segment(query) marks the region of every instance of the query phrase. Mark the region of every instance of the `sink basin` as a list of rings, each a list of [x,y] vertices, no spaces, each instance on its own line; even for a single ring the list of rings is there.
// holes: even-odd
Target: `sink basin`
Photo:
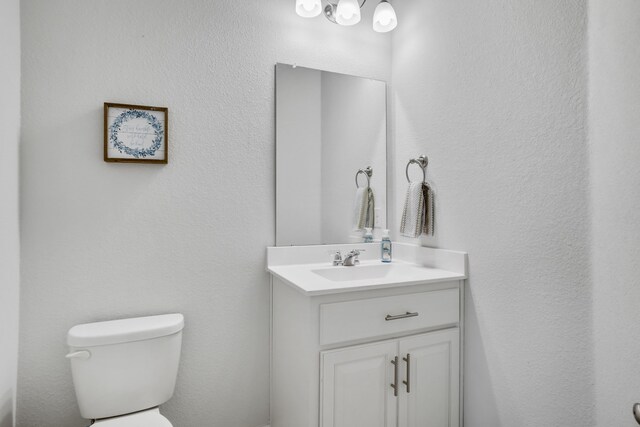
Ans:
[[[311,272],[331,281],[338,282],[350,281],[367,280],[382,279],[388,276],[393,272],[394,275],[401,274],[406,269],[411,267],[404,266],[400,266],[396,264],[381,264],[375,265],[359,265],[351,267],[334,267],[311,270]]]

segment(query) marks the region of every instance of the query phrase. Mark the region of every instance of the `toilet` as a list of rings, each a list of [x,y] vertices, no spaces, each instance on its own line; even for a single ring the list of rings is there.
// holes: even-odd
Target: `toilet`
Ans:
[[[78,325],[70,329],[67,336],[69,352],[66,356],[70,361],[73,380],[77,400],[82,417],[92,420],[92,427],[172,427],[171,422],[160,413],[159,407],[173,396],[180,358],[184,317],[180,314],[167,314],[162,315],[108,321]]]

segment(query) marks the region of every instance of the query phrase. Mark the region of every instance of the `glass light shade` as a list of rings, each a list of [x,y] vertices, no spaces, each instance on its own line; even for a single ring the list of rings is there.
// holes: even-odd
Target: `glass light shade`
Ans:
[[[374,14],[373,21],[373,27],[374,31],[379,32],[388,32],[393,30],[397,25],[397,19],[395,11],[390,3],[384,0],[376,7]]]
[[[307,18],[317,17],[322,11],[321,0],[296,0],[296,11],[299,16]]]
[[[336,14],[336,22],[341,25],[345,26],[349,26],[354,25],[360,22],[361,18],[361,14],[360,7],[358,0],[339,0],[337,7]]]

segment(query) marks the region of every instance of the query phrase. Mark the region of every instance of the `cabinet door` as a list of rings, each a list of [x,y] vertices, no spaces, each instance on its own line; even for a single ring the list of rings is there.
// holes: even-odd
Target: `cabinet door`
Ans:
[[[397,417],[397,399],[391,386],[394,381],[394,366],[391,362],[397,355],[397,340],[374,344],[322,352],[321,357],[322,370],[321,375],[321,427],[396,427]]]
[[[459,427],[459,358],[459,328],[454,328],[401,339],[399,344],[402,372],[401,376],[402,389],[398,403],[399,409],[399,427]]]

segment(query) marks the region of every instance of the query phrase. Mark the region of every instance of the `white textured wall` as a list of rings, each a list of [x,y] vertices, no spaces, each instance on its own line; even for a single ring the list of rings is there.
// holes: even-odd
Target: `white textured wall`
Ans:
[[[18,196],[18,153],[20,124],[20,0],[7,0],[0,3],[0,110],[0,427],[12,427],[14,414],[18,347],[19,271]]]
[[[640,198],[638,194],[640,183],[640,2],[633,0],[590,0],[589,54],[590,58],[590,140],[593,200],[592,211],[594,288],[593,293],[597,420],[598,427],[637,425],[630,414],[633,403],[640,402],[640,342],[636,339],[640,322]]]
[[[23,44],[23,267],[18,419],[19,427],[85,427],[78,414],[65,350],[65,333],[74,323],[179,310],[187,317],[182,362],[176,394],[163,410],[176,426],[211,426],[256,427],[268,423],[269,300],[264,248],[274,243],[274,64],[283,62],[388,80],[390,37],[374,33],[367,25],[343,29],[321,18],[308,21],[296,16],[292,1],[171,0],[24,0],[22,4]],[[102,161],[102,102],[117,101],[169,107],[170,162],[167,166],[107,164]]]
[[[430,157],[429,175],[437,190],[437,237],[427,239],[424,244],[469,251],[471,279],[467,289],[465,427],[581,427],[593,425],[593,408],[589,261],[588,156],[586,141],[586,39],[587,2],[582,0],[496,1],[402,0],[394,3],[402,23],[394,33],[392,71],[395,150],[396,208],[400,209],[405,188],[404,169],[407,160],[424,153]]]

